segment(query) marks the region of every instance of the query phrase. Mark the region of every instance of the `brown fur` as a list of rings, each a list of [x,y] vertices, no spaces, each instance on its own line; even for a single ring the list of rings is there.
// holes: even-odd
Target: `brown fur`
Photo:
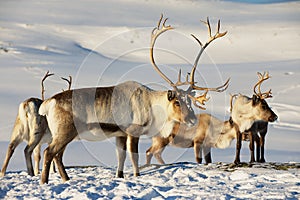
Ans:
[[[48,128],[47,122],[45,117],[38,114],[38,110],[43,101],[37,98],[29,98],[20,104],[18,113],[13,129],[10,143],[7,151],[6,156],[1,172],[1,176],[5,175],[7,167],[16,147],[23,141],[27,141],[27,145],[24,150],[25,157],[28,174],[32,176],[37,175],[39,171],[40,151],[34,148],[40,149],[40,145],[39,143],[46,133],[50,135]],[[35,168],[33,171],[33,168],[31,156],[34,151]],[[42,141],[48,143],[52,140],[50,136],[48,140]]]
[[[223,122],[219,120],[208,114],[201,114],[197,115],[198,119],[198,124],[190,128],[183,124],[176,123],[173,128],[172,133],[169,137],[165,138],[158,136],[152,138],[152,145],[146,152],[146,164],[150,164],[153,155],[161,165],[165,163],[162,158],[161,155],[164,149],[168,145],[183,148],[189,148],[194,147],[194,151],[195,157],[197,163],[202,163],[202,151],[204,154],[206,163],[211,163],[212,161],[210,152],[212,147],[222,148],[227,147],[234,138],[238,130],[236,125],[228,121]],[[220,143],[221,146],[219,147],[218,144],[221,140],[228,140],[228,143],[224,144]]]
[[[62,161],[63,152],[68,144],[75,138],[85,139],[94,141],[99,140],[103,140],[112,137],[116,137],[118,164],[117,177],[123,177],[123,169],[127,149],[129,151],[134,171],[134,175],[139,175],[138,162],[138,143],[140,135],[157,135],[157,130],[161,130],[161,134],[167,136],[170,134],[174,121],[185,122],[190,122],[195,116],[193,111],[188,108],[186,104],[179,104],[176,96],[170,98],[168,91],[154,91],[147,87],[136,82],[129,81],[112,87],[85,88],[66,91],[55,95],[44,102],[38,112],[42,115],[46,115],[53,138],[52,142],[44,152],[44,163],[41,180],[41,183],[48,183],[50,162],[54,159],[57,165],[63,181],[69,180]]]

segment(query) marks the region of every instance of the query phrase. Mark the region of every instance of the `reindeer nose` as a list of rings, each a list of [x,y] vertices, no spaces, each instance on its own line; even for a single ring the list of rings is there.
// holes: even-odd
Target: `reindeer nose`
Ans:
[[[272,115],[271,118],[270,116],[268,120],[271,122],[273,122],[277,120],[278,118],[278,116],[276,115]]]
[[[192,126],[196,125],[197,121],[197,117],[191,117],[187,119],[186,118],[185,123],[186,123],[188,127],[192,127]]]

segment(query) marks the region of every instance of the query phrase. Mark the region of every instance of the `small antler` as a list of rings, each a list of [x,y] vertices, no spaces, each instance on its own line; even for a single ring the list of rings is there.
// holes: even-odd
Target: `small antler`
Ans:
[[[42,98],[43,102],[45,99],[44,94],[45,90],[44,86],[44,82],[47,78],[48,77],[54,75],[53,73],[49,74],[49,71],[47,71],[41,82],[42,89],[41,94],[42,94]]]
[[[257,72],[259,80],[258,81],[255,85],[253,91],[254,89],[254,93],[261,99],[271,98],[272,96],[271,88],[269,91],[263,93],[261,92],[261,88],[260,88],[263,81],[264,81],[270,78],[269,74],[268,72],[264,72],[264,74],[262,74],[259,72]],[[259,90],[257,91],[256,92],[256,87]]]
[[[69,79],[62,77],[61,78],[61,79],[66,81],[68,84],[68,90],[72,89],[71,88],[72,82],[72,76],[69,76]]]
[[[195,106],[203,110],[206,110],[206,108],[201,106],[201,105],[205,105],[205,101],[206,102],[211,98],[207,97],[208,90],[206,90],[203,95],[202,95],[195,97],[189,94],[188,95],[189,97],[192,101]]]
[[[230,112],[232,112],[233,104],[233,99],[237,97],[239,95],[237,94],[233,94],[235,95],[230,94]]]

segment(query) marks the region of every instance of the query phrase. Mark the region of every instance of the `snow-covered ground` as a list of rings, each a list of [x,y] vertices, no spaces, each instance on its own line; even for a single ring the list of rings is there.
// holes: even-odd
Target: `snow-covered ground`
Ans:
[[[140,1],[136,0],[124,1],[39,1],[29,0],[27,1],[0,1],[0,164],[4,159],[11,132],[20,102],[30,97],[40,97],[40,79],[48,69],[57,75],[46,80],[46,96],[49,97],[65,88],[66,84],[60,80],[61,76],[74,76],[73,88],[103,85],[112,85],[128,80],[135,80],[157,89],[168,88],[150,65],[149,54],[150,33],[161,13],[170,18],[168,23],[175,27],[174,31],[166,33],[158,41],[156,54],[157,62],[164,65],[163,70],[175,81],[180,66],[184,73],[188,72],[198,51],[198,44],[191,38],[190,33],[196,34],[203,42],[207,37],[206,27],[199,21],[209,16],[214,30],[217,20],[221,18],[221,30],[228,31],[227,35],[211,44],[201,59],[196,78],[200,84],[212,86],[220,85],[230,76],[231,80],[228,90],[221,94],[212,94],[206,111],[222,119],[228,119],[229,94],[240,93],[252,96],[252,87],[257,80],[256,72],[270,71],[272,78],[262,85],[265,90],[272,88],[274,98],[267,100],[279,117],[278,121],[269,125],[266,146],[266,161],[271,162],[300,162],[300,67],[300,25],[300,3],[296,1],[282,3],[256,4],[241,3],[229,1],[190,1],[178,0],[156,1]],[[0,180],[0,198],[34,198],[67,198],[74,197],[95,198],[103,196],[121,198],[141,197],[148,198],[153,197],[170,198],[174,197],[223,198],[259,198],[263,195],[267,198],[299,198],[300,184],[298,168],[285,171],[261,168],[239,168],[232,172],[221,170],[214,164],[208,166],[185,163],[164,166],[144,170],[141,177],[133,178],[127,172],[125,180],[113,178],[116,162],[114,139],[98,142],[73,142],[67,148],[64,159],[66,165],[71,166],[97,165],[100,167],[82,168],[70,168],[68,172],[72,181],[62,184],[58,175],[51,175],[49,185],[39,186],[39,177],[27,177],[23,153],[24,143],[17,148],[8,168],[8,175]],[[167,163],[194,161],[193,149],[179,149],[168,147],[163,155]],[[213,161],[231,163],[234,158],[234,141],[230,148],[223,150],[213,149]],[[145,151],[151,144],[151,139],[143,137],[140,144],[140,165],[145,164]],[[242,161],[249,161],[249,153],[245,142],[242,154]],[[125,164],[130,167],[130,161]]]
[[[1,183],[0,188],[0,198],[4,197],[7,199],[18,199],[22,198],[27,199],[295,199],[299,198],[299,182],[300,176],[298,171],[300,166],[293,163],[287,163],[283,166],[275,163],[261,165],[261,164],[248,167],[231,168],[228,164],[221,163],[205,165],[201,165],[186,162],[161,166],[159,165],[154,165],[147,167],[142,170],[142,176],[138,177],[126,176],[124,179],[114,178],[114,174],[110,168],[99,166],[91,166],[84,168],[73,168],[66,169],[72,179],[65,183],[61,183],[60,178],[57,174],[51,174],[52,181],[47,185],[39,185],[39,177],[29,177],[26,172],[10,172]],[[283,170],[277,170],[281,166]]]

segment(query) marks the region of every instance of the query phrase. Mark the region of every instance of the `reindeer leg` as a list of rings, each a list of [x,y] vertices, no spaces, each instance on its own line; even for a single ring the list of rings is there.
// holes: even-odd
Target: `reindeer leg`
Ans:
[[[203,151],[204,149],[204,153],[206,164],[211,163],[212,163],[211,152],[211,148],[206,146],[204,146]]]
[[[64,182],[69,181],[67,180],[71,180],[70,179],[67,174],[64,166],[62,160],[63,154],[65,150],[66,146],[54,157],[54,160],[57,167],[61,177],[62,177],[63,181]],[[51,168],[51,163],[50,166]]]
[[[43,184],[48,183],[49,179],[49,175],[50,165],[52,161],[55,154],[53,152],[52,154],[53,149],[54,148],[49,145],[44,151],[44,159],[42,171],[41,178],[41,184]]]
[[[163,160],[161,155],[165,148],[169,143],[170,142],[169,138],[163,138],[159,136],[154,136],[156,137],[152,137],[152,144],[150,148],[146,151],[146,165],[149,165],[151,162],[152,156],[154,155],[157,161],[161,164],[165,164],[164,160]]]
[[[151,164],[151,160],[153,156],[153,152],[152,148],[154,147],[151,146],[146,152],[146,165],[150,165]]]
[[[56,156],[55,161],[57,166],[63,180],[64,181],[70,180],[65,170],[65,168],[62,162],[62,158],[65,147],[66,148],[67,144],[71,142],[76,136],[77,133],[75,127],[73,130],[69,130],[69,132],[65,132],[60,134],[52,134],[58,137],[55,138],[53,137],[52,141],[49,146],[45,149],[44,154],[44,162],[41,177],[41,184],[48,183],[49,179],[49,174],[51,163]]]
[[[31,155],[32,155],[33,150],[32,146],[28,145],[27,145],[24,150],[25,157],[26,161],[27,170],[29,175],[32,176],[34,176],[34,172],[33,168]]]
[[[237,139],[236,144],[236,155],[234,163],[237,164],[241,163],[240,162],[240,152],[242,145],[242,136],[240,132],[241,131],[237,131],[236,135],[237,133],[236,141]]]
[[[35,148],[39,143],[42,137],[42,134],[38,133],[31,133],[29,134],[33,137],[29,138],[31,139],[28,144],[24,150],[24,151],[26,162],[27,169],[28,173],[30,176],[34,176],[34,172],[32,162],[32,154]]]
[[[261,150],[260,143],[260,136],[259,138],[258,134],[256,134],[255,139],[254,137],[256,148],[256,161],[259,162],[260,162],[260,148]]]
[[[261,154],[261,158],[260,158],[259,162],[263,163],[266,162],[264,156],[264,152],[265,138],[265,134],[261,134],[260,141]]]
[[[116,150],[118,162],[117,172],[116,173],[116,177],[120,178],[124,178],[123,170],[124,168],[124,164],[126,157],[126,143],[127,137],[116,137]]]
[[[195,158],[197,163],[201,164],[202,162],[202,152],[203,150],[202,143],[196,142],[194,144],[194,152]]]
[[[41,158],[40,154],[41,148],[41,144],[38,144],[34,149],[33,151],[35,163],[34,168],[34,174],[35,176],[39,174],[39,165]]]
[[[251,156],[250,163],[251,163],[255,162],[254,151],[254,136],[255,138],[253,131],[250,131],[249,136],[250,140],[249,147]]]
[[[164,164],[165,164],[164,160],[163,160],[161,155],[165,147],[161,148],[159,150],[154,152],[154,155],[156,159],[159,163],[163,165]]]
[[[0,174],[0,177],[3,177],[5,175],[7,168],[7,167],[12,156],[16,147],[20,144],[21,141],[17,140],[12,140],[14,141],[11,141],[8,147],[5,160]]]
[[[128,135],[127,140],[127,148],[129,152],[131,160],[133,167],[134,172],[134,176],[138,176],[140,175],[138,165],[138,158],[139,160],[138,149],[139,137],[133,137],[132,135]]]

